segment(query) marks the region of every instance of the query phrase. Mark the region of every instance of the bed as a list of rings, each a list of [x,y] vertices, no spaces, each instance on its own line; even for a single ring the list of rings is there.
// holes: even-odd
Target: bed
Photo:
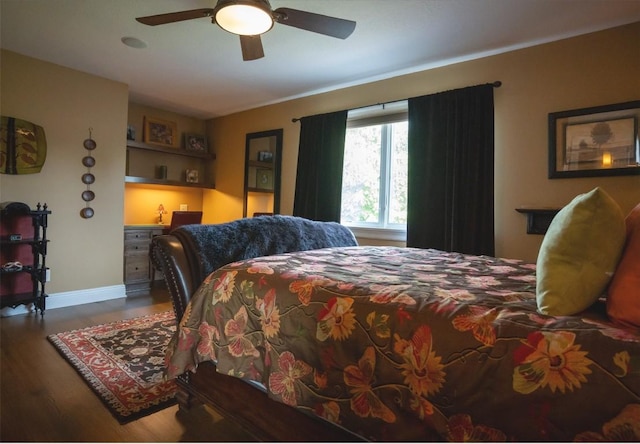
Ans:
[[[208,227],[184,227],[180,232],[154,239],[154,259],[165,273],[179,318],[179,327],[167,353],[168,377],[176,377],[182,389],[181,405],[187,409],[195,399],[214,405],[265,440],[484,441],[583,441],[640,439],[640,330],[617,325],[608,319],[604,299],[575,316],[545,316],[537,311],[535,265],[516,260],[412,248],[360,246],[346,238],[333,242],[319,241],[312,249],[295,245],[240,254],[238,258],[212,270],[202,280],[174,265],[190,263],[175,249],[207,249],[193,244]],[[270,216],[266,237],[283,217],[288,223],[297,218]],[[193,257],[190,264],[204,274],[203,261]],[[176,278],[176,273],[190,277],[188,285]],[[244,224],[265,224],[265,217]]]

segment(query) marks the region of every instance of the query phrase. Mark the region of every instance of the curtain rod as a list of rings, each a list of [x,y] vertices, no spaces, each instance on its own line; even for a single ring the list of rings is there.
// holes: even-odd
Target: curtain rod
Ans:
[[[353,110],[371,107],[372,106],[376,106],[389,104],[399,102],[408,99],[402,99],[394,101],[382,103],[378,103],[370,105],[363,106],[351,109]],[[502,83],[501,81],[493,81],[495,82],[491,82],[484,84],[486,85],[490,85],[494,87],[494,88],[498,88],[501,87]],[[295,123],[301,120],[301,118],[293,118],[290,120],[294,123]]]

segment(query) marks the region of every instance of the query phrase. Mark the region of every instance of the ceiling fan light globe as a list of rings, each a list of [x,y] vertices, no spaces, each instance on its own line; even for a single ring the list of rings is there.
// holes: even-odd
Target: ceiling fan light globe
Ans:
[[[217,10],[215,17],[215,21],[220,27],[229,32],[240,35],[260,35],[270,30],[274,24],[270,12],[258,6],[231,3]]]

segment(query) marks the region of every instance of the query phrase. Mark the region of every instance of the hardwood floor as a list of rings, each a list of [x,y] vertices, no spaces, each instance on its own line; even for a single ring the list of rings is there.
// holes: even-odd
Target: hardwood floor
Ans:
[[[7,317],[0,320],[0,441],[67,442],[71,441],[98,442],[112,441],[141,442],[209,441],[217,442],[254,441],[243,429],[207,407],[200,407],[184,413],[174,406],[125,425],[120,425],[77,373],[59,354],[46,338],[49,334],[67,331],[168,310],[171,305],[165,290],[159,286],[148,295],[49,310],[43,316],[30,314]]]

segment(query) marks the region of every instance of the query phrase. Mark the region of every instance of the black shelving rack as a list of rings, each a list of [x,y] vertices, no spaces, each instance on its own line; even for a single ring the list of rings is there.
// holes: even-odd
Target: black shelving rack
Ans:
[[[34,211],[28,205],[18,202],[4,202],[0,206],[0,307],[16,307],[20,305],[33,304],[35,310],[43,316],[46,306],[45,302],[47,295],[45,289],[47,278],[46,258],[49,239],[47,237],[48,217],[51,213],[46,204],[42,205],[38,203]],[[30,229],[25,219],[31,219]],[[19,265],[14,264],[19,261]]]

